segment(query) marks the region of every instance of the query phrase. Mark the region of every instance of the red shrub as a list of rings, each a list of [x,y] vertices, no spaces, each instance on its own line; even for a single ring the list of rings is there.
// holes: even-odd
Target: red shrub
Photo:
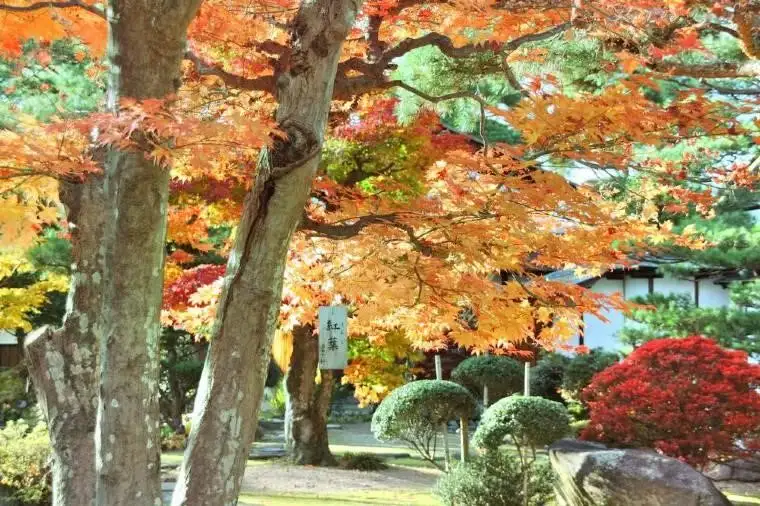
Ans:
[[[710,339],[695,336],[683,339],[663,339],[651,341],[639,348],[623,361],[606,369],[595,376],[582,394],[590,409],[591,420],[581,437],[627,447],[648,447],[696,466],[702,466],[710,460],[720,460],[741,456],[745,452],[739,444],[740,438],[749,447],[760,430],[760,394],[756,390],[760,385],[760,366],[748,363],[746,353],[722,348]]]

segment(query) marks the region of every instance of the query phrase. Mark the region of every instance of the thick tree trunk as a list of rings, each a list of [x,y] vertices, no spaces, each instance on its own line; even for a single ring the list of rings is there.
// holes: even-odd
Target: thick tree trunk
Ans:
[[[71,228],[73,263],[67,309],[62,328],[55,330],[45,326],[28,335],[25,341],[25,349],[29,364],[29,370],[36,390],[38,402],[46,418],[51,437],[53,505],[88,506],[95,503],[95,463],[94,454],[95,408],[97,401],[97,356],[96,317],[101,311],[101,280],[102,258],[98,253],[102,234],[104,202],[101,177],[91,177],[82,184],[61,183],[60,198],[67,208]]]
[[[161,503],[160,476],[159,408],[158,403],[160,317],[168,195],[168,169],[154,164],[142,150],[127,151],[111,150],[106,155],[104,184],[107,206],[102,249],[104,253],[104,297],[99,340],[100,362],[100,390],[96,430],[97,504],[102,505],[152,505]],[[108,109],[118,111],[120,96],[141,99],[166,97],[177,90],[180,82],[180,66],[185,50],[187,28],[201,0],[179,0],[172,2],[128,2],[124,0],[111,0],[108,11],[109,42],[107,55],[110,65]]]
[[[100,395],[98,408],[96,440],[97,498],[100,505],[152,504],[160,498],[159,471],[160,467],[159,414],[158,401],[160,313],[168,188],[168,171],[149,163],[142,153],[111,152],[108,157],[106,172],[106,188],[109,201],[106,228],[103,244],[108,268],[104,273],[106,298],[103,310],[103,332],[100,338]]]
[[[301,465],[330,466],[338,464],[329,449],[327,422],[333,387],[333,372],[322,369],[319,384],[315,381],[319,363],[319,353],[318,338],[313,335],[313,326],[307,325],[296,327],[293,332],[293,349],[285,382],[287,403],[285,423],[286,446],[292,462]]]
[[[61,195],[73,224],[74,270],[64,326],[56,331],[44,328],[30,335],[26,343],[32,376],[50,427],[53,450],[54,505],[160,505],[157,384],[158,380],[158,340],[168,188],[168,171],[151,163],[145,153],[136,147],[133,151],[106,150],[100,154],[105,173],[80,184],[64,184]],[[108,57],[110,72],[107,102],[108,110],[117,113],[119,97],[161,98],[177,90],[187,27],[201,0],[179,0],[170,4],[156,2],[140,3],[112,0],[107,8],[109,31]]]
[[[290,239],[303,214],[304,207],[318,163],[318,156],[325,130],[341,46],[355,19],[360,0],[315,0],[303,3],[293,23],[289,67],[279,74],[277,96],[279,103],[276,118],[289,139],[274,145],[268,159],[259,166],[254,186],[248,196],[234,246],[227,267],[227,275],[208,354],[196,399],[192,430],[172,504],[212,506],[236,504],[251,443],[253,439],[268,366],[271,344],[281,302],[283,272]]]

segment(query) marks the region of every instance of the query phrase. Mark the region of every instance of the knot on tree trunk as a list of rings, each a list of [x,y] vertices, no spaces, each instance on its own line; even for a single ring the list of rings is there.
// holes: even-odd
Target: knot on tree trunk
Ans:
[[[271,151],[271,159],[272,172],[275,177],[279,177],[290,171],[292,168],[300,166],[318,154],[321,147],[318,136],[313,127],[292,118],[286,118],[280,122],[280,127],[284,132],[286,136],[275,139]]]

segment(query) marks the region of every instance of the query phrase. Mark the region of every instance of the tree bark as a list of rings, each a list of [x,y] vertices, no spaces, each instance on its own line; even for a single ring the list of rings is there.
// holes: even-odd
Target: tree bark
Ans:
[[[291,462],[302,465],[331,466],[338,464],[329,449],[327,421],[334,383],[332,370],[320,370],[321,381],[316,383],[319,361],[319,347],[318,338],[313,335],[313,326],[307,325],[296,327],[293,331],[293,350],[285,382],[286,388],[286,407],[285,430],[286,446]]]
[[[104,167],[103,176],[91,177],[84,183],[64,183],[60,198],[68,206],[69,221],[73,222],[74,266],[65,322],[60,330],[38,329],[25,341],[31,374],[50,428],[53,451],[53,505],[160,505],[158,413],[158,340],[169,171],[152,163],[139,147],[131,151],[110,149],[98,153]],[[187,27],[201,0],[181,0],[166,5],[156,2],[148,4],[112,0],[107,8],[109,29],[108,56],[110,72],[107,97],[107,110],[118,114],[119,96],[141,99],[162,98],[175,91],[180,81],[180,65],[184,53]]]
[[[104,183],[106,202],[104,234],[101,246],[104,257],[103,309],[100,320],[101,330],[99,338],[100,374],[96,437],[97,505],[152,505],[161,503],[158,387],[160,322],[169,174],[167,168],[158,166],[139,148],[131,151],[114,149],[106,152]],[[180,0],[166,4],[162,2],[136,3],[123,0],[111,0],[108,10],[109,37],[107,55],[110,65],[107,107],[116,114],[121,96],[137,99],[164,98],[176,91],[180,82],[180,68],[186,44],[186,30],[201,0]],[[138,135],[132,139],[140,145],[143,141]]]
[[[208,355],[196,398],[192,429],[172,505],[232,505],[236,503],[250,446],[253,439],[268,365],[272,340],[281,302],[283,272],[290,239],[301,217],[318,164],[341,47],[355,19],[361,0],[315,0],[301,5],[292,26],[289,63],[277,78],[277,97],[279,104],[276,119],[289,138],[273,145],[268,160],[259,165],[254,186],[247,197],[234,248],[230,255],[224,289],[221,297]]]
[[[92,176],[82,183],[61,183],[60,198],[66,207],[71,228],[73,264],[67,308],[62,327],[55,330],[45,326],[29,334],[25,341],[25,349],[38,402],[45,416],[50,434],[52,449],[52,472],[53,504],[57,506],[89,506],[95,503],[95,463],[94,454],[95,410],[97,403],[97,354],[96,319],[101,309],[101,286],[102,256],[98,254],[103,227],[104,198],[101,177]]]

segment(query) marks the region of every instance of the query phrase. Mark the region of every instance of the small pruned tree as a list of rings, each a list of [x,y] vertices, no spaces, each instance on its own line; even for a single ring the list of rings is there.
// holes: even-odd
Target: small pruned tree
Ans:
[[[536,450],[565,436],[570,432],[569,415],[563,404],[538,397],[511,396],[498,401],[486,410],[479,426],[473,437],[474,444],[488,452],[498,451],[499,446],[508,440],[516,447],[522,471],[524,505],[528,505],[529,489],[529,481],[536,459]]]
[[[376,438],[383,441],[397,440],[405,443],[419,453],[421,457],[440,469],[444,469],[436,460],[437,436],[441,425],[453,419],[461,419],[466,420],[472,417],[477,408],[476,400],[467,389],[454,382],[437,380],[419,380],[398,388],[385,398],[374,413],[371,426],[372,431]]]
[[[469,462],[456,464],[449,473],[442,474],[435,486],[434,492],[444,506],[522,506],[525,501],[523,485],[523,472],[517,459],[505,452],[489,452]],[[528,505],[535,506],[547,504],[553,499],[552,485],[553,475],[548,462],[540,462],[530,471],[528,492],[529,490]]]
[[[487,355],[469,357],[462,362],[452,371],[451,380],[463,386],[479,398],[487,386],[488,400],[483,399],[484,404],[498,400],[521,391],[523,384],[523,372],[521,364],[515,360],[505,356]]]
[[[559,402],[563,400],[561,392],[566,370],[571,361],[568,356],[558,353],[546,353],[542,354],[535,367],[532,368],[530,376],[530,388],[531,395],[542,397],[551,400]]]
[[[760,365],[749,363],[745,352],[722,348],[713,340],[698,335],[681,339],[662,339],[650,341],[636,350],[623,361],[596,375],[583,394],[590,408],[591,420],[581,437],[622,446],[651,448],[699,467],[709,462],[735,458],[746,454],[746,447],[757,438],[760,426]]]

